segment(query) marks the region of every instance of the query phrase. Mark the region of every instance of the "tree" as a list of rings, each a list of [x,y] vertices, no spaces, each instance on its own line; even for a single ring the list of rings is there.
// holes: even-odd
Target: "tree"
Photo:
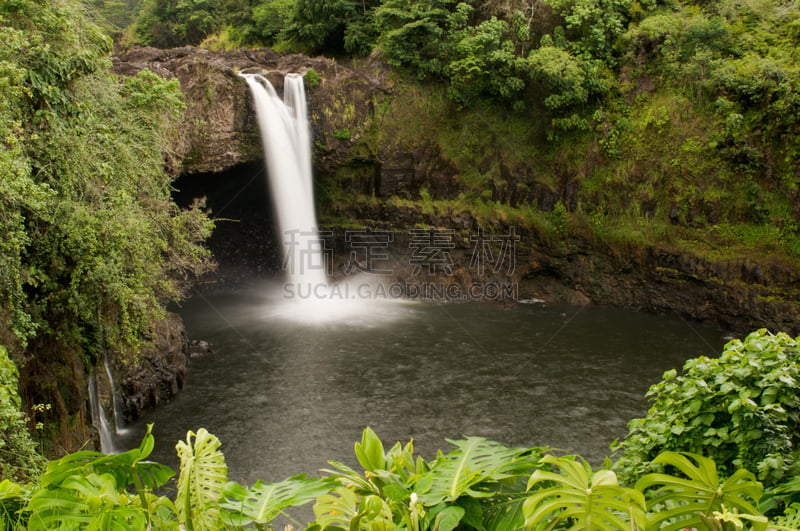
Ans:
[[[371,50],[371,42],[374,37],[374,29],[371,21],[372,11],[379,2],[375,0],[297,0],[291,22],[286,32],[286,37],[312,53],[323,52],[337,54],[345,52],[363,54]]]
[[[136,34],[142,44],[165,48],[186,45],[196,45],[222,25],[220,4],[218,0],[145,0],[142,10],[136,22]]]

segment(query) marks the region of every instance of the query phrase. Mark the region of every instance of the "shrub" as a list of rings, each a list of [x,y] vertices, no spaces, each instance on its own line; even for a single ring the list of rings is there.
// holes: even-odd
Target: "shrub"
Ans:
[[[749,335],[743,340],[729,341],[719,359],[700,357],[687,361],[682,376],[674,370],[666,372],[661,382],[651,387],[648,393],[652,405],[645,418],[629,422],[629,435],[616,447],[623,453],[615,466],[623,479],[630,483],[651,469],[651,463],[658,454],[666,450],[702,453],[715,461],[724,474],[732,474],[738,467],[754,471],[766,487],[783,482],[800,467],[798,445],[800,441],[800,396],[796,393],[800,377],[800,344],[784,333],[774,335],[763,329]]]
[[[21,405],[21,400],[18,393],[18,371],[16,365],[9,357],[5,348],[0,345],[0,477],[20,479],[33,477],[41,471],[44,463],[43,457],[38,453],[35,445],[30,436],[26,422],[26,416],[20,411]]]

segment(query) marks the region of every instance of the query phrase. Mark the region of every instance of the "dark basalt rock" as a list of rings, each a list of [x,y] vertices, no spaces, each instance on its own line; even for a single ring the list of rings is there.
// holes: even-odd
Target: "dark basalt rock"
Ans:
[[[330,216],[364,220],[365,226],[384,226],[402,232],[418,224],[452,228],[467,237],[479,227],[476,218],[465,211],[422,213],[416,202],[424,188],[433,199],[453,199],[461,192],[456,171],[435,145],[405,146],[390,139],[365,151],[358,141],[370,128],[378,102],[394,90],[384,63],[377,56],[346,64],[329,59],[283,54],[267,49],[214,52],[192,47],[169,50],[137,48],[114,57],[115,72],[127,77],[146,67],[166,77],[179,79],[188,107],[169,169],[186,177],[206,172],[218,172],[262,159],[260,140],[245,83],[236,75],[236,71],[261,72],[281,91],[283,76],[290,72],[304,73],[312,68],[320,74],[318,85],[308,84],[309,109],[315,143],[314,168],[323,189],[329,176],[335,176],[337,193],[374,195],[376,202],[351,204],[334,195],[323,207]],[[588,241],[553,242],[532,233],[526,234],[520,229],[525,256],[518,261],[514,281],[519,282],[521,296],[580,303],[595,302],[654,312],[673,312],[743,331],[763,326],[794,333],[800,333],[800,275],[796,269],[769,257],[716,261],[654,245],[642,245],[632,249],[608,249],[600,243]],[[492,201],[514,205],[532,203],[544,211],[552,211],[560,201],[574,211],[580,181],[565,172],[558,183],[544,184],[530,178],[531,168],[511,167],[497,154],[487,153],[481,167],[498,167],[503,183],[486,190]],[[454,252],[457,268],[469,265],[469,248]],[[509,228],[502,219],[488,221],[499,235]],[[718,215],[712,206],[691,215],[713,219]],[[381,200],[395,195],[409,202],[394,205]],[[680,222],[677,207],[669,215],[674,224]],[[477,281],[461,276],[458,281],[464,283]],[[643,212],[652,210],[652,205],[642,204]]]
[[[319,85],[309,87],[312,119],[318,143],[326,146],[319,154],[318,167],[336,164],[349,157],[348,143],[341,132],[349,131],[356,135],[372,110],[370,103],[375,92],[387,91],[392,87],[385,79],[385,73],[377,62],[367,62],[355,70],[330,59],[278,53],[270,49],[247,49],[217,52],[188,46],[180,48],[163,50],[148,47],[136,48],[114,55],[113,70],[118,76],[131,77],[146,68],[168,79],[178,79],[187,104],[185,115],[175,144],[167,151],[173,153],[167,167],[173,174],[187,174],[221,172],[241,164],[263,159],[261,143],[246,83],[236,73],[241,72],[262,74],[281,92],[283,85],[283,77],[288,73],[304,74],[313,68],[320,76]]]
[[[157,324],[152,336],[133,361],[115,363],[115,369],[122,399],[122,409],[126,421],[130,421],[139,417],[141,413],[174,398],[183,386],[186,377],[189,345],[182,321],[177,314],[169,314],[166,318]]]

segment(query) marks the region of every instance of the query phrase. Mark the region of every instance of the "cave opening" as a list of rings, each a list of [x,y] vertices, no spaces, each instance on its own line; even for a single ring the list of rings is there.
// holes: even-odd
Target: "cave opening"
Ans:
[[[199,280],[195,285],[195,291],[209,291],[232,290],[244,287],[255,281],[275,278],[281,271],[281,247],[276,232],[273,209],[263,161],[239,164],[222,172],[181,175],[173,184],[173,199],[182,208],[189,207],[196,199],[205,198],[210,217],[215,220],[216,226],[207,244],[218,264],[217,270]]]

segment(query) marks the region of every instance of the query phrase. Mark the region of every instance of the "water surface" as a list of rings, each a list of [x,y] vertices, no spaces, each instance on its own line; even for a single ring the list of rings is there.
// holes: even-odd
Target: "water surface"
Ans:
[[[137,443],[146,423],[155,423],[156,449],[152,458],[175,467],[174,444],[189,431],[204,427],[221,439],[232,479],[251,484],[258,478],[270,483],[301,472],[316,474],[330,458],[355,464],[352,448],[365,426],[372,426],[387,445],[414,437],[416,450],[430,460],[438,449],[450,449],[446,440],[469,435],[482,436],[513,446],[548,446],[580,454],[597,463],[603,460],[612,441],[625,435],[627,421],[646,412],[645,392],[667,369],[680,367],[688,357],[718,354],[723,344],[722,331],[675,318],[648,315],[607,308],[516,304],[506,307],[482,304],[388,303],[342,321],[311,325],[281,318],[278,303],[255,291],[194,297],[180,309],[191,337],[211,342],[214,353],[191,360],[187,383],[178,398],[135,423],[123,441],[128,447]]]

